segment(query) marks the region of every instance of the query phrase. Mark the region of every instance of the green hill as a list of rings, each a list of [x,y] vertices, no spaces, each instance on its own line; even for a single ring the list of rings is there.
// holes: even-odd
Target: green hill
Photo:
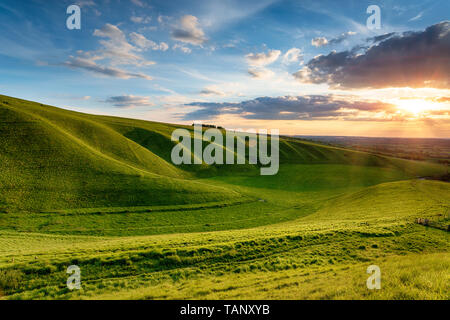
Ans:
[[[280,169],[276,176],[261,176],[257,165],[173,165],[170,160],[172,130],[182,127],[192,131],[193,127],[79,113],[0,95],[0,299],[226,299],[449,299],[448,270],[450,265],[448,224],[450,209],[450,187],[447,182],[424,180],[420,178],[446,175],[447,167],[439,164],[405,160],[323,145],[286,137],[280,138]],[[383,290],[368,291],[365,286],[367,265],[378,264],[383,272]],[[80,266],[82,273],[82,291],[68,291],[66,268],[73,264]],[[424,218],[437,224],[423,225],[416,223],[416,218]]]
[[[218,188],[193,180],[191,176],[120,133],[111,127],[91,116],[33,103],[1,96],[0,113],[0,160],[1,164],[0,177],[0,185],[3,191],[0,197],[0,205],[3,210],[49,210],[67,208],[117,206],[130,206],[195,203],[226,200],[240,196],[230,189]]]
[[[284,182],[286,170],[276,177],[259,177],[259,171],[253,165],[221,166],[174,166],[169,159],[172,146],[171,135],[176,126],[167,124],[78,113],[49,106],[0,95],[0,160],[1,164],[0,185],[3,191],[0,197],[0,209],[11,211],[34,211],[98,207],[114,207],[172,205],[237,200],[242,196],[226,186],[218,187],[197,179],[219,175],[238,176],[236,175],[253,176],[252,183],[268,186],[279,181],[283,188],[309,188],[315,184],[308,180],[301,182],[305,175],[311,176],[311,167],[288,167],[299,174],[286,186]],[[338,164],[387,168],[385,181],[391,180],[390,174],[400,178],[438,174],[444,170],[442,166],[396,159],[336,148],[290,139],[280,139],[280,164]],[[371,180],[363,174],[360,180]]]

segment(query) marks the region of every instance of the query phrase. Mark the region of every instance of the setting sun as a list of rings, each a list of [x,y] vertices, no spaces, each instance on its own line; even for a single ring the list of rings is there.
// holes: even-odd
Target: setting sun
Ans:
[[[426,111],[432,110],[434,109],[438,109],[438,108],[437,104],[430,101],[419,99],[404,99],[396,102],[397,107],[405,111],[410,112],[416,115],[417,115]]]

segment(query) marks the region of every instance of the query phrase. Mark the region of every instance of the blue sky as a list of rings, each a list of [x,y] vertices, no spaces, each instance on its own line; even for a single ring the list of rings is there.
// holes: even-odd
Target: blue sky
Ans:
[[[367,39],[394,32],[403,43],[422,40],[420,33],[416,38],[404,33],[410,31],[423,32],[423,39],[432,33],[429,27],[448,20],[450,1],[281,1],[269,0],[247,1],[214,0],[202,1],[87,0],[73,1],[24,1],[2,0],[0,8],[0,93],[85,112],[180,123],[203,120],[231,127],[274,127],[286,134],[341,134],[358,135],[435,136],[450,137],[447,74],[435,79],[421,79],[417,81],[382,83],[370,80],[364,87],[345,75],[345,79],[329,81],[322,76],[307,74],[307,67],[322,66],[329,60],[317,60],[317,56],[332,58],[329,53],[348,52],[358,46],[365,47],[351,57],[366,53],[369,47],[380,45],[379,51],[382,56],[382,43]],[[66,9],[71,3],[81,6],[81,30],[69,30],[66,26]],[[370,30],[366,27],[367,7],[373,3],[381,7],[381,29]],[[413,96],[418,107],[402,103]],[[448,31],[447,24],[439,27],[441,35]],[[417,130],[417,120],[424,126],[423,131]],[[440,81],[437,86],[427,85],[432,80]],[[395,105],[403,112],[392,111],[391,104]],[[434,105],[425,105],[423,101],[428,101]],[[439,63],[447,62],[443,56]],[[445,49],[446,44],[436,44]]]

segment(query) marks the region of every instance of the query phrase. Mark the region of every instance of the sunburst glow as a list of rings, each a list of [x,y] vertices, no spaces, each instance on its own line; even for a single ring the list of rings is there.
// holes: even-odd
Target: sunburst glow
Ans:
[[[407,99],[403,100],[398,100],[396,103],[397,107],[402,110],[412,113],[416,115],[421,114],[421,113],[435,109],[438,109],[437,103],[430,101],[419,99]]]

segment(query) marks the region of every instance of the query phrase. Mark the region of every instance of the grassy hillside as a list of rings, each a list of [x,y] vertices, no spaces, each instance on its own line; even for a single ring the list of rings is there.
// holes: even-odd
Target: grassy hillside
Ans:
[[[90,299],[94,298],[171,299],[309,299],[449,299],[450,237],[445,230],[415,223],[417,218],[429,218],[443,226],[449,224],[450,204],[450,186],[446,182],[423,180],[417,177],[444,175],[448,168],[442,165],[392,158],[287,138],[280,139],[280,170],[276,176],[260,176],[258,167],[253,165],[217,166],[175,166],[170,162],[171,132],[179,126],[138,120],[83,114],[0,95],[0,284],[0,299]],[[371,264],[380,265],[382,272],[382,290],[370,291],[365,287],[366,269]],[[82,291],[68,291],[66,268],[73,263],[81,267]]]
[[[377,192],[370,196],[364,192],[364,200],[359,193],[334,199],[317,212],[290,221],[244,230],[236,230],[151,236],[108,237],[57,235],[33,233],[1,232],[2,244],[0,248],[0,267],[13,277],[28,285],[7,288],[10,298],[150,298],[154,299],[195,298],[283,298],[294,299],[317,298],[323,299],[336,298],[421,298],[448,299],[449,234],[443,231],[414,224],[415,217],[449,214],[449,192],[447,184],[442,182],[416,181],[405,181],[382,184],[376,189],[399,191],[404,195],[400,203],[404,203],[408,198],[416,201],[410,205],[391,208],[396,199],[381,197]],[[70,292],[65,287],[65,268],[71,264],[78,264],[83,271],[83,290]],[[365,288],[366,269],[369,264],[381,265],[384,290],[371,292]],[[434,199],[421,192],[425,189],[434,194]],[[332,206],[348,210],[331,211]]]
[[[212,187],[197,181],[192,181],[192,177],[158,156],[99,121],[95,121],[90,116],[15,99],[0,97],[0,143],[1,155],[0,187],[4,190],[0,196],[0,211],[35,211],[87,207],[161,205],[199,203],[213,201],[222,201],[240,196],[229,189]]]
[[[3,190],[0,200],[0,211],[36,211],[90,207],[119,207],[188,204],[235,199],[241,196],[226,187],[219,188],[196,180],[196,175],[200,177],[219,175],[245,175],[256,176],[260,173],[255,166],[248,165],[232,166],[193,166],[175,167],[170,160],[171,146],[175,145],[170,138],[175,126],[159,123],[83,114],[0,95],[0,140],[1,158],[0,185]],[[282,164],[338,164],[351,165],[342,176],[353,175],[353,165],[386,168],[381,170],[387,177],[381,181],[403,178],[439,174],[445,169],[441,166],[389,158],[293,140],[282,139],[280,146],[280,160]],[[292,167],[299,174],[295,179],[303,179],[306,175],[317,179],[311,167],[298,167]],[[258,177],[254,183],[267,186],[286,176],[280,173],[274,180],[270,177]],[[291,182],[290,185],[312,187],[310,183]],[[360,178],[366,180],[372,179],[364,174]],[[377,172],[370,175],[378,181]],[[360,175],[356,168],[355,175]]]

